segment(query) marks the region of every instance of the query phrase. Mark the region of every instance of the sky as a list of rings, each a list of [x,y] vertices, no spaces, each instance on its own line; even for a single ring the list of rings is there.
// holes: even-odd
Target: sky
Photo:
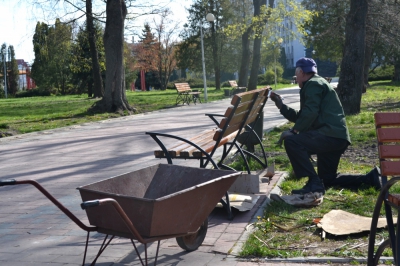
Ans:
[[[34,33],[37,21],[44,22],[50,24],[54,23],[54,18],[47,22],[49,12],[36,8],[28,4],[27,1],[21,0],[17,1],[13,0],[0,0],[0,45],[6,42],[7,46],[13,45],[16,55],[16,59],[23,59],[29,63],[33,63],[34,56],[32,40]],[[179,19],[182,26],[187,17],[187,12],[185,8],[189,7],[192,1],[184,0],[173,0],[174,2],[166,4],[174,14],[171,16],[175,21]],[[139,25],[143,25],[145,21],[151,21],[151,18],[142,18],[135,22]],[[156,0],[151,3],[161,2],[161,1],[165,2],[168,0]],[[130,41],[132,37],[126,36],[126,39]]]

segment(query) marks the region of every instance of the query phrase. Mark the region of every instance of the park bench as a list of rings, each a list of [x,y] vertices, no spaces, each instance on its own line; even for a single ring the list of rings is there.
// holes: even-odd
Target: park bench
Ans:
[[[168,163],[171,164],[173,159],[195,159],[200,161],[200,167],[205,168],[210,163],[216,169],[236,170],[223,163],[228,155],[236,148],[236,154],[240,154],[244,161],[247,172],[250,173],[250,167],[248,162],[248,158],[253,158],[265,168],[267,168],[267,158],[261,140],[251,127],[251,123],[256,123],[262,112],[268,98],[270,87],[259,89],[234,95],[231,101],[231,105],[226,110],[224,114],[206,114],[216,125],[209,129],[204,131],[193,137],[186,139],[179,136],[165,133],[151,132],[145,132],[149,135],[158,143],[160,149],[154,151],[155,158],[166,158]],[[243,144],[239,145],[236,138],[241,134],[245,127],[254,134],[262,148],[263,159],[244,149]],[[167,147],[163,143],[160,138],[172,138],[177,140],[177,142]],[[231,213],[228,194],[225,201],[221,201],[231,217]],[[222,154],[218,159],[214,158],[217,148],[222,148]]]
[[[177,105],[182,102],[182,104],[187,104],[189,105],[191,101],[192,102],[196,104],[196,103],[198,100],[201,104],[200,94],[202,93],[197,91],[192,91],[189,84],[187,83],[175,83],[175,87],[177,91],[178,94],[176,100],[176,105]]]
[[[400,237],[399,233],[400,205],[400,195],[389,189],[395,184],[400,181],[400,113],[392,112],[374,113],[376,132],[378,143],[378,151],[382,182],[382,187],[378,197],[376,203],[372,218],[368,250],[368,266],[377,265],[383,252],[387,247],[391,247],[396,265],[400,265]],[[377,228],[378,222],[382,209],[383,204],[387,223],[387,227],[389,234],[389,238],[377,244],[375,242],[377,234],[382,234]],[[396,210],[397,220],[397,228],[392,215],[392,208]],[[375,253],[376,245],[379,246]],[[391,177],[389,181],[387,177]]]

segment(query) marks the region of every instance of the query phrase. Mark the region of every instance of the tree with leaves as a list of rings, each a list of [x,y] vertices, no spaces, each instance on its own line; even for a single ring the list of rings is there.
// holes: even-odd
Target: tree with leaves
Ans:
[[[260,54],[261,44],[272,46],[276,46],[276,42],[280,37],[284,33],[287,39],[301,38],[300,36],[305,33],[303,29],[303,24],[311,18],[312,12],[305,9],[296,0],[268,0],[268,6],[266,0],[253,0],[252,5],[253,8],[241,8],[245,1],[233,1],[232,5],[237,13],[232,22],[224,31],[230,36],[236,38],[240,36],[242,42],[241,57],[241,61],[238,86],[245,86],[251,89],[256,89],[257,81],[260,65]],[[291,22],[298,31],[297,32],[290,28],[286,28],[284,21],[285,19]],[[248,77],[249,68],[251,72],[249,81]],[[253,49],[250,48],[253,42]]]
[[[158,54],[157,59],[158,77],[159,75],[161,89],[165,90],[172,72],[176,69],[175,46],[176,43],[174,39],[174,35],[178,27],[178,24],[173,24],[168,18],[172,13],[168,9],[160,14],[160,20],[158,21],[154,20],[155,31],[156,33],[157,45],[156,49]],[[168,28],[168,25],[172,25],[172,26]]]
[[[15,96],[18,91],[19,71],[17,61],[15,55],[14,47],[10,44],[8,47],[8,71],[9,69],[7,81],[8,83],[8,93],[14,96]]]
[[[159,44],[157,39],[152,32],[149,23],[145,23],[144,28],[142,31],[142,35],[139,42],[134,47],[134,53],[137,59],[137,68],[146,72],[157,71],[158,67],[157,59],[158,57]]]
[[[35,30],[35,34],[33,36],[33,46],[35,57],[34,61],[32,65],[31,74],[32,79],[35,80],[36,85],[42,89],[50,89],[50,82],[48,78],[48,64],[50,59],[47,47],[48,47],[47,43],[47,39],[49,27],[46,23],[41,22],[37,22]]]
[[[230,1],[226,0],[198,0],[193,3],[189,9],[189,13],[188,22],[185,26],[185,31],[182,32],[181,36],[183,40],[178,46],[177,54],[178,62],[178,66],[182,69],[188,68],[198,72],[202,71],[201,44],[200,33],[202,28],[204,35],[204,47],[206,69],[209,75],[212,68],[215,79],[216,89],[220,89],[221,79],[221,72],[234,72],[237,68],[237,62],[235,49],[237,46],[235,40],[227,38],[223,30],[230,22],[233,14]],[[205,18],[208,13],[212,13],[215,18],[214,22],[205,22]],[[223,56],[228,54],[232,56]]]
[[[67,85],[70,79],[71,75],[69,64],[72,40],[72,27],[63,23],[58,19],[56,19],[54,26],[48,26],[47,24],[38,22],[36,26],[33,42],[35,57],[32,67],[32,77],[40,88],[45,89],[59,89],[62,94],[67,94]]]
[[[72,83],[76,87],[79,94],[88,92],[88,97],[96,97],[95,86],[96,88],[95,76],[93,73],[93,62],[92,64],[93,57],[91,47],[88,36],[86,23],[80,27],[71,50],[71,56],[70,67],[72,74]],[[98,63],[101,75],[105,77],[105,54],[103,42],[102,40],[103,30],[99,22],[94,22],[94,37],[96,40],[96,48],[98,55],[96,56]]]

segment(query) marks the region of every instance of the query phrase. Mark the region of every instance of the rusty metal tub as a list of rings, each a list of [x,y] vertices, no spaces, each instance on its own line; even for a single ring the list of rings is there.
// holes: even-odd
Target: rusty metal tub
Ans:
[[[216,205],[236,179],[240,173],[232,171],[216,170],[205,169],[163,164],[158,164],[143,169],[117,176],[77,188],[79,189],[83,201],[88,201],[105,198],[111,198],[116,200],[122,208],[133,225],[142,237],[155,237],[187,234],[196,231],[208,216]],[[87,214],[90,224],[96,226],[99,232],[130,238],[134,238],[124,223],[119,217],[116,209],[111,205],[105,205],[86,209]]]

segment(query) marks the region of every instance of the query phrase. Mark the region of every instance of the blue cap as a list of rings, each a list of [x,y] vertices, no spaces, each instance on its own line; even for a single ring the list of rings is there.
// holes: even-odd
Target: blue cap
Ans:
[[[311,72],[318,73],[317,71],[317,67],[316,63],[313,59],[304,57],[302,58],[300,58],[296,63],[296,68],[299,67],[301,68],[303,72],[307,73]]]

